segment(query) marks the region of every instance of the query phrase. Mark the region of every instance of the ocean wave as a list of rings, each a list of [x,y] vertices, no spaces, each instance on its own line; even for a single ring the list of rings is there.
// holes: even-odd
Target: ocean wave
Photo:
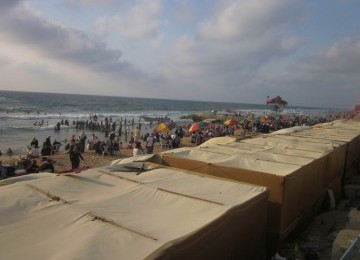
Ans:
[[[51,130],[55,129],[56,125],[57,124],[48,124],[50,125],[36,126],[32,125],[22,126],[8,126],[8,130],[11,131],[11,130],[22,131],[40,131]],[[75,128],[75,126],[71,125],[69,126],[65,125],[61,125],[60,127],[60,131],[62,129],[68,129]],[[1,129],[4,131],[7,129]]]
[[[70,113],[66,112],[62,113],[47,113],[49,114],[42,113],[38,114],[10,113],[3,113],[2,114],[0,110],[0,119],[8,119],[31,120],[57,120],[59,121],[67,119],[70,120],[90,120],[90,113]],[[96,113],[98,119],[102,120],[106,118],[112,117],[113,119],[128,118],[126,119],[133,118],[138,118],[142,116],[159,117],[164,117],[169,114],[159,113],[155,111],[154,112],[146,113],[136,112],[120,113],[108,112]],[[178,115],[183,113],[177,112]]]
[[[89,115],[81,114],[73,114],[69,113],[59,114],[25,114],[7,113],[9,114],[0,113],[0,119],[10,119],[29,120],[56,120],[60,121],[63,119],[72,119],[80,119],[82,120],[86,118],[89,118]]]

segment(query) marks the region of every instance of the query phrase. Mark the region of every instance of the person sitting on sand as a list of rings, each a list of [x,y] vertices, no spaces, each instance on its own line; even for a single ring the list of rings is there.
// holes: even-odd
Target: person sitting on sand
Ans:
[[[54,169],[53,161],[50,158],[44,157],[42,158],[42,162],[38,168],[39,171],[42,172],[49,172],[54,173],[55,170]]]
[[[61,145],[61,143],[55,139],[55,140],[52,145],[52,154],[54,154],[60,151],[59,150],[59,149]]]
[[[127,149],[133,149],[133,146],[131,141],[130,140],[127,146]]]
[[[27,166],[26,171],[28,173],[38,173],[39,171],[39,165],[38,167],[37,162],[36,160],[32,160],[32,162]]]
[[[135,157],[139,155],[144,154],[144,151],[141,145],[141,142],[137,142],[136,141],[135,146],[133,150],[133,156]]]
[[[115,141],[113,144],[112,148],[113,154],[117,154],[120,155],[120,145],[118,141]]]

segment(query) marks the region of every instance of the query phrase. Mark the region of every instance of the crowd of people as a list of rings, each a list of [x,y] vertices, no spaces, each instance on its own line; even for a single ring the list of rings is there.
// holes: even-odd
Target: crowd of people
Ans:
[[[103,156],[120,156],[122,149],[132,150],[132,156],[138,156],[142,154],[153,154],[155,144],[163,148],[176,148],[181,147],[183,137],[188,136],[194,145],[199,145],[212,138],[217,137],[237,134],[242,135],[262,133],[268,133],[279,129],[297,126],[309,126],[321,123],[332,121],[339,118],[350,118],[355,115],[352,112],[335,115],[329,115],[325,117],[295,116],[288,117],[281,115],[277,117],[271,116],[254,117],[253,115],[227,115],[219,120],[211,122],[203,122],[199,128],[194,131],[189,131],[191,124],[185,125],[176,125],[171,119],[167,124],[169,128],[168,131],[160,131],[155,128],[141,125],[140,121],[135,124],[135,120],[119,119],[117,124],[113,121],[111,117],[106,117],[104,121],[99,123],[96,114],[90,116],[90,120],[85,122],[79,121],[73,121],[80,136],[72,135],[70,139],[63,141],[65,144],[64,150],[69,156],[69,160],[71,164],[71,169],[75,169],[79,167],[81,161],[85,162],[86,157],[82,154],[87,150]],[[17,171],[25,173],[32,173],[45,171],[54,172],[54,162],[50,157],[59,152],[62,142],[55,140],[52,143],[49,135],[42,144],[41,149],[38,141],[34,136],[27,148],[27,152],[25,156],[21,156],[16,165],[3,167],[0,163],[0,171],[5,172],[10,176]],[[87,138],[85,131],[87,129],[93,132],[91,137]],[[95,133],[94,129],[100,130],[96,133],[103,133],[103,138],[99,138]],[[10,147],[5,153],[9,156],[14,155]],[[225,124],[224,120],[233,120],[233,124]],[[70,124],[67,120],[59,124]],[[92,128],[93,124],[101,127]]]
[[[87,147],[88,150],[94,150],[98,154],[106,156],[107,155],[113,156],[114,155],[120,155],[122,149],[138,149],[147,154],[153,154],[154,146],[157,142],[162,147],[176,148],[180,146],[181,139],[184,132],[181,126],[172,134],[168,133],[161,133],[157,131],[149,132],[143,134],[140,128],[140,126],[136,126],[133,131],[128,134],[130,137],[125,139],[126,142],[124,143],[120,140],[121,135],[116,135],[115,131],[111,131],[109,135],[104,140],[100,140],[94,133],[92,137],[88,142]],[[144,144],[144,148],[142,148],[142,143]]]

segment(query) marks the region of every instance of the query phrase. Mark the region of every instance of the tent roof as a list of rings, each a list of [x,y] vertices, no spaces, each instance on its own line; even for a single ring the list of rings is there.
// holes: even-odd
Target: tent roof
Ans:
[[[274,132],[270,135],[288,135],[307,138],[314,140],[316,139],[331,140],[335,142],[349,142],[360,135],[359,131],[360,129],[360,122],[350,121],[337,120],[335,121],[316,125],[310,128],[308,127],[296,127],[284,129]]]
[[[40,259],[143,259],[170,241],[183,238],[205,227],[233,208],[245,205],[259,196],[263,196],[268,192],[267,188],[203,176],[169,168],[149,169],[139,175],[134,172],[119,172],[114,168],[98,168],[67,176],[59,176],[48,174],[36,174],[14,178],[10,181],[0,182],[0,199],[2,216],[0,220],[0,248],[3,259],[23,259],[27,258]]]
[[[201,161],[228,167],[239,168],[273,174],[283,176],[289,175],[299,169],[303,166],[309,164],[314,160],[322,157],[334,150],[337,147],[344,144],[344,142],[336,142],[328,140],[308,139],[294,136],[266,135],[261,137],[255,138],[245,139],[238,142],[232,142],[223,144],[214,141],[213,144],[206,145],[206,143],[200,146],[192,148],[184,148],[166,151],[161,154],[168,154],[175,157],[184,158]]]

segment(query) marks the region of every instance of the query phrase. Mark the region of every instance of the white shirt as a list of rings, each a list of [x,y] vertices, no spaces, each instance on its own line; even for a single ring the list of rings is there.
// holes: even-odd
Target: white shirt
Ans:
[[[140,149],[136,148],[134,148],[133,151],[133,156],[135,157],[142,154],[142,151]]]
[[[150,135],[147,139],[147,147],[153,146],[154,140],[155,139],[151,136]]]
[[[29,151],[29,155],[31,155],[33,157],[39,157],[40,155],[40,153],[39,148],[34,147]]]

